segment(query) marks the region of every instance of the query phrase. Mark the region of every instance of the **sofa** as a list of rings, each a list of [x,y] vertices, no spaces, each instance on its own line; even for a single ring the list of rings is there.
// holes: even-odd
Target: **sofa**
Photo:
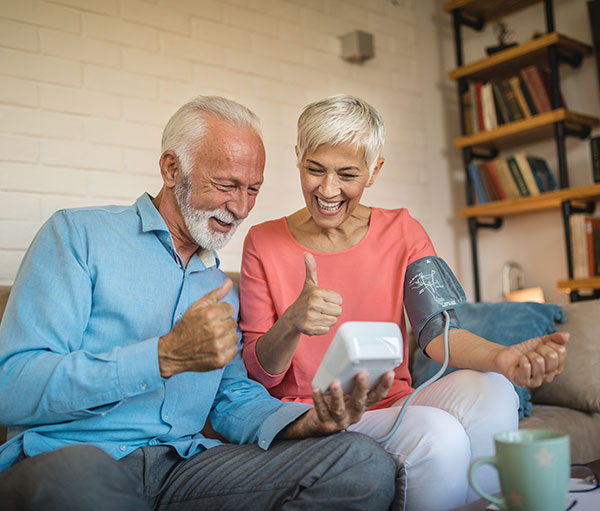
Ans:
[[[552,382],[531,391],[531,405],[527,412],[531,415],[520,420],[520,428],[550,429],[568,434],[571,439],[571,457],[573,463],[584,463],[600,459],[600,324],[596,323],[600,315],[600,300],[593,300],[568,304],[562,307],[567,321],[559,325],[559,330],[572,333],[568,348],[567,361],[563,373]],[[0,322],[10,291],[10,286],[0,286]],[[0,431],[0,443],[5,440],[6,430]],[[239,276],[233,272],[230,276],[236,281],[240,280]]]

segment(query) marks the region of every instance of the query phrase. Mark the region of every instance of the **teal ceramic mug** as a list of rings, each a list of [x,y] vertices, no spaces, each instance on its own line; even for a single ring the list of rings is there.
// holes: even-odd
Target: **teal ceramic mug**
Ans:
[[[472,464],[469,471],[470,484],[479,495],[497,505],[501,510],[512,511],[565,511],[570,471],[570,459],[569,436],[546,430],[520,430],[501,433],[494,437],[496,453],[494,457],[477,459]],[[502,492],[501,496],[492,496],[481,489],[474,480],[474,475],[478,467],[483,464],[490,464],[496,467],[499,473]]]

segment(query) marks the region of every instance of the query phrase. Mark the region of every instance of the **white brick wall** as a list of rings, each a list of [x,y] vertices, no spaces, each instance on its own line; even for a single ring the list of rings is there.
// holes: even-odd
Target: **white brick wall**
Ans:
[[[427,206],[417,199],[426,196],[432,173],[422,171],[426,127],[423,115],[424,96],[419,83],[420,58],[419,33],[425,38],[435,36],[434,28],[419,29],[419,18],[433,16],[440,8],[434,0],[411,1],[367,0],[61,0],[2,0],[0,10],[0,283],[11,283],[26,247],[41,224],[57,209],[107,203],[130,203],[145,190],[155,195],[161,184],[158,168],[161,129],[172,113],[189,98],[198,94],[221,94],[246,104],[261,117],[267,149],[266,181],[254,211],[222,255],[224,269],[238,269],[243,238],[250,224],[290,213],[303,205],[294,160],[295,122],[304,104],[332,93],[345,92],[363,96],[380,110],[388,124],[387,162],[380,181],[364,197],[369,204],[390,207],[410,206],[414,215],[428,220]],[[352,65],[339,59],[339,36],[357,28],[375,34],[376,58],[361,65]]]

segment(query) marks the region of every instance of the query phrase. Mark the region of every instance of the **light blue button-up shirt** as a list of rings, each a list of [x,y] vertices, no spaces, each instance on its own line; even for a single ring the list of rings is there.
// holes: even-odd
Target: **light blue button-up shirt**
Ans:
[[[183,458],[221,443],[199,434],[209,416],[214,429],[234,443],[256,443],[266,449],[281,429],[307,411],[308,405],[282,402],[270,396],[262,386],[248,378],[239,354],[225,369],[202,373],[186,372],[167,379],[160,377],[157,352],[158,338],[167,333],[191,304],[227,279],[213,258],[194,254],[185,268],[176,252],[168,228],[146,193],[131,206],[108,206],[58,211],[43,225],[26,254],[18,272],[0,327],[0,424],[9,426],[9,441],[0,448],[0,471],[10,466],[23,450],[29,456],[68,445],[82,443],[94,444],[119,459],[142,445],[172,445]],[[233,291],[224,299],[234,306],[237,314],[239,306],[237,292]]]

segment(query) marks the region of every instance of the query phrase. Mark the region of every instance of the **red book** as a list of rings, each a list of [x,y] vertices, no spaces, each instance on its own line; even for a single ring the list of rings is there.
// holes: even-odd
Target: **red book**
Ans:
[[[552,107],[549,94],[546,88],[544,78],[540,69],[537,66],[533,65],[525,68],[526,73],[528,73],[531,78],[530,78],[533,85],[533,96],[538,98],[543,110],[537,110],[541,112],[547,112],[552,110]]]
[[[596,268],[596,261],[594,245],[594,231],[600,230],[600,218],[585,216],[586,232],[586,236],[588,259],[589,277],[597,275]]]
[[[484,162],[479,165],[479,170],[484,186],[489,197],[492,201],[501,199],[500,191],[497,187],[495,182],[490,173],[488,165]]]
[[[494,187],[498,194],[498,198],[502,200],[506,198],[506,195],[499,178],[494,167],[493,163],[490,161],[485,161],[484,164],[486,165],[489,174],[494,184]]]
[[[533,80],[530,72],[530,68],[534,66],[529,66],[520,70],[520,74],[529,92],[529,94],[533,102],[538,113],[542,113],[544,106],[541,101],[539,96],[536,94]]]

